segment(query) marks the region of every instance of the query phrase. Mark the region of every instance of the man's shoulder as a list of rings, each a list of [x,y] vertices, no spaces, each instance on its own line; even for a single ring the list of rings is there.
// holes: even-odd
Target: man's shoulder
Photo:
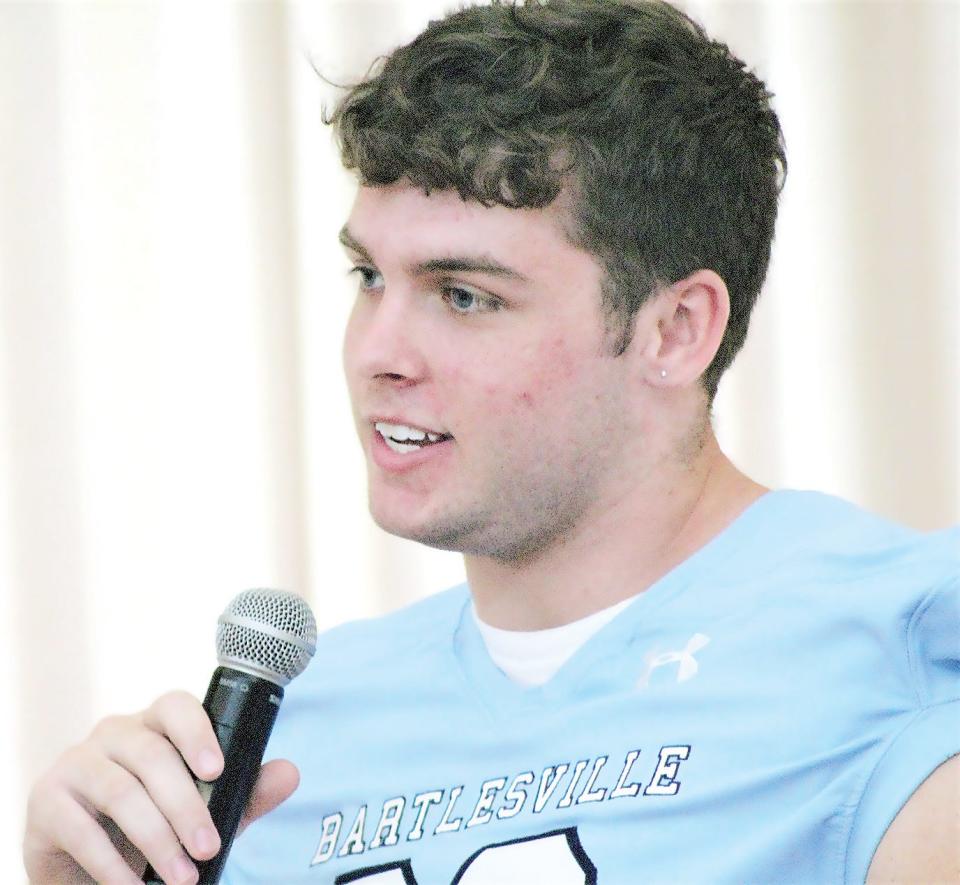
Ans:
[[[785,558],[818,562],[839,572],[848,571],[863,574],[909,572],[922,583],[954,580],[960,572],[960,525],[929,532],[908,526],[839,497],[817,491],[779,491],[774,524],[769,530],[776,534],[779,544],[771,545],[776,553]]]
[[[678,604],[693,607],[700,616],[705,606],[723,614],[738,608],[775,619],[800,611],[822,623],[848,619],[872,622],[875,630],[903,629],[934,595],[944,599],[956,598],[960,581],[960,526],[926,533],[838,497],[814,491],[783,490],[771,493],[750,511],[713,556],[693,561],[693,584],[703,591],[678,598]]]

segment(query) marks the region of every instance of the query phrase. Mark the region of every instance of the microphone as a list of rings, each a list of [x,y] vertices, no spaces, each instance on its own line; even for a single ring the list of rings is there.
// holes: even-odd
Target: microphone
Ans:
[[[241,818],[257,778],[265,749],[287,684],[305,670],[315,650],[317,631],[313,613],[305,601],[295,594],[271,589],[253,589],[242,592],[232,600],[218,620],[216,641],[219,666],[214,672],[202,705],[210,717],[224,757],[224,767],[220,776],[213,782],[196,781],[221,839],[221,849],[215,857],[197,863],[200,885],[215,885],[221,876]],[[164,885],[149,864],[141,881],[155,885]]]

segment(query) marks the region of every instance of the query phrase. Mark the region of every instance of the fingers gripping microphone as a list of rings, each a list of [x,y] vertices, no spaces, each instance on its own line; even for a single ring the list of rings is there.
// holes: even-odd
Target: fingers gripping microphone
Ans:
[[[221,849],[214,858],[197,863],[200,883],[218,883],[242,815],[257,779],[264,751],[284,693],[283,687],[304,671],[316,648],[316,623],[309,606],[296,594],[267,589],[255,589],[243,592],[233,599],[217,622],[217,655],[220,666],[214,671],[203,705],[211,720],[224,757],[224,769],[214,782],[197,782],[221,839]],[[158,885],[162,881],[149,865],[141,881]]]

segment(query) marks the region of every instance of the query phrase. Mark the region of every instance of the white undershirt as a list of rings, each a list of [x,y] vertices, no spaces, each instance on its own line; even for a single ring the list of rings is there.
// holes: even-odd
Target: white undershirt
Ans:
[[[525,687],[541,685],[549,681],[568,659],[597,632],[614,618],[637,597],[631,597],[610,607],[568,624],[559,627],[535,631],[512,631],[490,626],[480,620],[471,602],[471,611],[491,659],[511,680]]]

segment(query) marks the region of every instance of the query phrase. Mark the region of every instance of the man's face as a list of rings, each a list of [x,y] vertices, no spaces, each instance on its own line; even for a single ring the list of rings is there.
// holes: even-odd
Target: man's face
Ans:
[[[504,559],[532,554],[560,538],[617,492],[625,473],[625,450],[638,436],[624,405],[630,397],[629,358],[609,356],[601,303],[602,268],[589,254],[571,245],[562,232],[560,209],[516,210],[463,201],[452,191],[431,194],[401,184],[385,188],[361,188],[342,237],[358,277],[359,292],[346,331],[344,360],[356,423],[368,463],[370,508],[376,523],[391,533],[437,547]]]

